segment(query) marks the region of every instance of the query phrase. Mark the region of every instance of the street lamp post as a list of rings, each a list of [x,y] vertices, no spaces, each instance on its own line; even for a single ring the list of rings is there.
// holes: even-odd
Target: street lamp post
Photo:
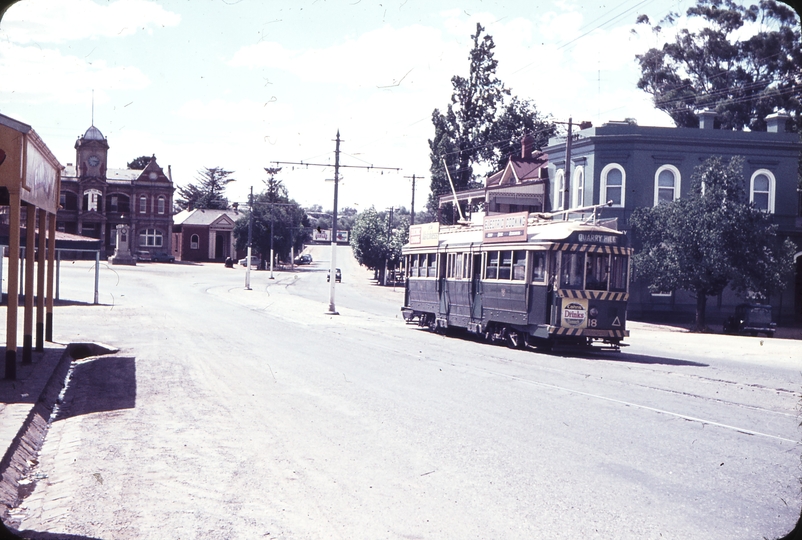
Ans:
[[[245,290],[251,290],[250,283],[251,258],[252,254],[252,237],[253,215],[253,187],[251,185],[249,199],[249,212],[248,235],[246,263],[246,273]]]
[[[271,225],[270,248],[270,274],[269,279],[274,279],[273,271],[274,259],[274,204],[275,203],[271,202]]]

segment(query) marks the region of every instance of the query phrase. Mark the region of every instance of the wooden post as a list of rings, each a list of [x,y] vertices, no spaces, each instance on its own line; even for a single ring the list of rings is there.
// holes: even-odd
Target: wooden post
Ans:
[[[47,271],[46,313],[45,336],[46,341],[53,342],[53,312],[54,298],[53,294],[54,288],[56,238],[56,214],[51,214],[48,224],[48,249],[47,258],[48,262]]]
[[[25,269],[24,312],[23,351],[22,363],[24,364],[32,362],[33,331],[34,299],[34,266],[35,244],[36,206],[27,203],[26,210],[26,246]]]
[[[45,289],[45,273],[46,267],[45,263],[46,247],[47,213],[44,209],[39,209],[38,214],[39,221],[38,230],[37,271],[36,322],[36,341],[35,350],[39,352],[44,351],[44,341]]]
[[[7,309],[7,327],[6,344],[5,379],[16,379],[17,326],[19,296],[18,292],[19,288],[20,224],[20,199],[19,192],[9,190],[9,255]]]

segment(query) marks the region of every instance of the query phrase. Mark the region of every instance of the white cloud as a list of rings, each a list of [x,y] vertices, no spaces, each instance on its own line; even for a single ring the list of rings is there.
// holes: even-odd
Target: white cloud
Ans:
[[[152,32],[154,28],[179,25],[180,15],[166,10],[155,2],[144,0],[121,0],[103,5],[89,0],[23,0],[11,6],[3,17],[0,26],[0,38],[16,43],[59,43],[70,40],[122,36],[131,35],[138,31]]]
[[[89,91],[95,88],[97,101],[102,104],[107,98],[105,91],[121,89],[142,89],[149,85],[149,79],[136,67],[109,66],[102,60],[89,63],[74,56],[66,56],[57,50],[45,49],[35,46],[21,46],[6,44],[0,51],[0,80],[5,81],[0,95],[7,99],[13,96],[16,101],[36,102],[44,100],[67,104],[85,102]]]
[[[414,25],[400,29],[384,26],[324,49],[290,50],[275,42],[262,42],[244,47],[236,52],[229,63],[234,67],[273,68],[288,71],[304,81],[345,85],[351,88],[375,88],[395,85],[399,88],[406,88],[411,84],[419,87],[429,87],[443,77],[442,65],[451,66],[461,54],[460,49],[454,45],[444,44],[440,32],[432,28]],[[433,50],[440,54],[433,55]]]
[[[236,102],[226,101],[222,99],[214,99],[207,102],[197,99],[186,102],[175,111],[176,115],[183,118],[201,120],[205,122],[244,122],[250,124],[257,122],[265,123],[282,122],[292,121],[294,115],[292,105],[276,101],[272,98],[262,102],[244,99]]]

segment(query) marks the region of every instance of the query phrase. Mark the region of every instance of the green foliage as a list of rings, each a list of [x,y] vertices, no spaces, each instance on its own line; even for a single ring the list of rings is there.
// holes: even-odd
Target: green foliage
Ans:
[[[485,29],[477,23],[476,34],[472,35],[473,47],[469,56],[470,64],[468,78],[455,75],[451,80],[453,91],[450,103],[444,115],[436,108],[431,118],[435,127],[435,136],[430,142],[432,165],[432,177],[431,184],[433,197],[448,192],[450,188],[443,166],[441,156],[445,154],[455,187],[459,190],[476,187],[473,183],[473,163],[479,159],[481,149],[489,140],[491,129],[498,108],[509,91],[496,76],[497,61],[494,57],[495,44],[491,35],[483,34]]]
[[[151,159],[155,159],[155,155],[151,157],[145,156],[144,155],[136,158],[127,164],[127,168],[137,170],[144,170],[147,165]]]
[[[265,182],[265,190],[255,196],[252,205],[253,220],[252,227],[252,248],[268,260],[271,247],[271,232],[273,251],[280,260],[288,262],[292,248],[297,254],[311,237],[309,232],[310,222],[305,210],[295,201],[289,198],[288,193],[281,180],[275,178],[280,169],[266,169],[269,178]],[[247,248],[249,217],[247,213],[235,225],[234,233],[238,250]]]
[[[802,104],[800,100],[800,73],[802,69],[802,42],[798,16],[788,7],[773,0],[761,0],[759,6],[744,7],[731,0],[698,0],[696,5],[687,10],[687,17],[698,20],[704,25],[695,33],[687,28],[680,29],[673,41],[636,56],[643,72],[637,86],[652,95],[657,108],[666,112],[679,127],[696,127],[700,124],[696,112],[706,108],[715,109],[721,129],[766,131],[765,117],[779,108],[796,113],[796,129],[802,128]],[[647,16],[641,15],[637,22],[647,24],[658,36],[663,30],[662,25],[652,26]],[[678,13],[670,13],[660,24],[671,24],[677,20]],[[756,28],[751,37],[742,35],[751,28]]]
[[[444,112],[436,108],[431,115],[435,134],[429,141],[431,165],[431,192],[427,205],[430,212],[436,215],[439,195],[450,193],[451,189],[443,160],[445,160],[457,191],[481,187],[482,183],[476,179],[475,166],[485,165],[494,171],[504,167],[510,154],[520,153],[520,140],[525,133],[534,133],[536,140],[535,148],[539,149],[546,144],[550,135],[554,133],[554,126],[541,116],[532,101],[513,97],[507,101],[510,92],[496,76],[497,61],[494,57],[495,45],[492,36],[485,34],[485,28],[477,23],[476,33],[471,36],[474,44],[469,57],[470,63],[468,77],[454,76],[451,80],[453,91],[450,103]]]
[[[357,214],[350,235],[350,243],[357,261],[362,265],[374,270],[383,269],[386,260],[389,268],[394,268],[401,260],[401,247],[408,242],[409,226],[409,216],[405,214],[394,214],[391,226],[388,222],[389,214],[384,212],[377,212],[374,207]]]
[[[228,209],[228,199],[223,195],[227,183],[235,180],[229,176],[234,173],[218,167],[206,168],[199,171],[195,182],[184,187],[177,187],[178,197],[175,204],[182,210],[187,208],[204,209]]]
[[[771,217],[749,203],[744,189],[743,158],[734,156],[728,163],[718,157],[711,157],[696,168],[691,180],[691,192],[688,196],[650,208],[637,208],[630,219],[636,239],[643,245],[633,258],[634,271],[637,277],[648,281],[652,292],[683,289],[695,293],[697,301],[696,329],[705,330],[706,297],[720,294],[728,285],[742,295],[761,300],[784,287],[793,269],[794,244],[778,238]]]

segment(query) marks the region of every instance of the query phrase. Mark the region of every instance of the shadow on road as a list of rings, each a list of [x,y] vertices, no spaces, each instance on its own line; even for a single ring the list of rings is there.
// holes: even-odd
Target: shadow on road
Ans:
[[[592,356],[595,358],[619,362],[623,362],[645,364],[653,364],[679,366],[709,367],[709,364],[672,358],[656,357],[622,352],[618,353],[611,352],[609,353],[599,353]]]
[[[42,540],[103,540],[101,538],[79,535],[63,533],[37,532],[35,531],[26,530],[16,533],[16,536],[10,536],[9,539]],[[0,540],[4,540],[1,536]]]
[[[135,357],[99,356],[76,362],[74,366],[62,405],[55,421],[92,413],[134,408],[136,400],[136,376]]]
[[[660,365],[684,366],[697,367],[709,367],[709,364],[692,361],[670,358],[651,356],[621,352],[608,351],[598,348],[562,346],[551,351],[546,351],[535,348],[528,349],[529,352],[545,354],[552,356],[578,358],[592,360],[605,360],[619,362]],[[462,340],[476,342],[489,347],[498,346],[488,343],[483,343],[482,338],[461,329],[450,329],[447,333],[448,337]],[[430,332],[425,328],[419,327],[415,329],[421,332]]]

